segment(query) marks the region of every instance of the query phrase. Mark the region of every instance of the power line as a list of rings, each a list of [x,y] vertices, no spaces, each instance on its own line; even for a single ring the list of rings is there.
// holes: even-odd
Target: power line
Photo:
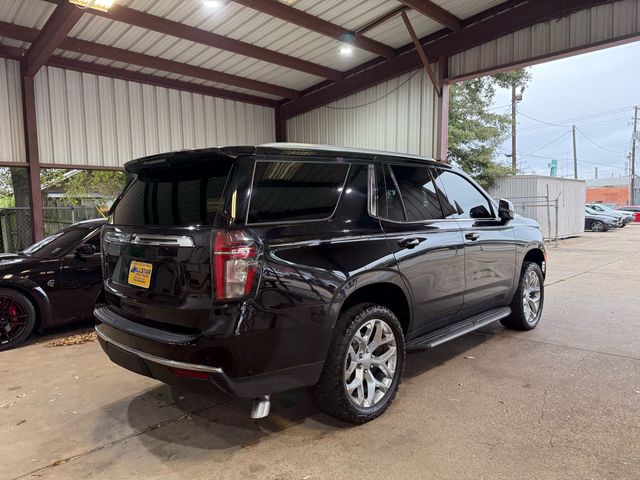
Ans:
[[[552,140],[529,153],[524,155],[522,158],[524,158],[536,153],[551,144],[554,143],[570,133],[572,131],[568,131],[557,137]]]
[[[537,122],[547,125],[555,127],[570,128],[572,127],[569,125],[563,125],[551,123],[544,121],[528,115],[520,111],[518,111],[518,115],[519,114]]]
[[[576,128],[588,141],[602,150],[617,154],[623,154],[628,153],[625,151],[615,151],[611,149],[604,147],[596,142],[580,129],[580,128],[576,127]]]
[[[536,118],[522,112],[518,112],[524,116],[542,124],[543,125],[535,125],[521,128],[520,131],[527,131],[548,128],[545,126],[552,126],[558,128],[570,128],[570,126],[564,124],[565,122],[574,123],[597,118],[615,115],[626,112],[632,108],[632,106],[625,107],[599,112],[568,118],[562,120],[546,121]]]

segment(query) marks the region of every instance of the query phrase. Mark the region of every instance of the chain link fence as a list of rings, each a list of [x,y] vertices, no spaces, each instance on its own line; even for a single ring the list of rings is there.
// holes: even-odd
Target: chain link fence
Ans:
[[[14,207],[12,208],[4,208],[0,209],[0,246],[2,253],[7,253],[19,251],[32,244],[31,217],[30,211],[28,207]]]
[[[553,241],[557,247],[559,236],[559,198],[554,199],[546,196],[512,197],[508,198],[513,204],[516,213],[535,220],[540,224],[544,239],[550,243]]]
[[[31,217],[29,208],[25,207],[0,208],[0,252],[5,253],[17,252],[27,247],[33,243],[31,228]],[[98,208],[85,206],[70,206],[66,207],[43,207],[45,237],[50,235],[76,222],[102,217],[103,215]]]

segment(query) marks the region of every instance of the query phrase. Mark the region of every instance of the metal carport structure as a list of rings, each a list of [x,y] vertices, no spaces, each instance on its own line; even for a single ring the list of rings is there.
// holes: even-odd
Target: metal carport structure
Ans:
[[[216,9],[205,8],[200,0],[117,0],[107,12],[78,8],[65,0],[4,0],[0,5],[0,143],[0,166],[29,168],[31,225],[34,239],[43,234],[40,181],[40,168],[119,169],[130,158],[170,150],[228,144],[253,144],[285,140],[393,150],[447,158],[448,85],[453,81],[636,40],[640,35],[640,0],[401,0],[220,0]],[[349,57],[338,54],[340,46],[353,48]]]

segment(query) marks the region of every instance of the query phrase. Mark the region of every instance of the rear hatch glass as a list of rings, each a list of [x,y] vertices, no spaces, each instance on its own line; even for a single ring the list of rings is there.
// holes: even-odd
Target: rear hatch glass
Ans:
[[[112,224],[123,225],[191,226],[198,225],[212,225],[216,214],[221,206],[222,196],[232,165],[232,161],[217,160],[199,167],[190,166],[143,170],[125,192],[112,212]]]
[[[225,189],[231,175],[235,160],[228,157],[213,156],[180,163],[156,165],[136,170],[138,174],[111,210],[111,219],[104,232],[105,288],[108,303],[126,317],[155,326],[171,326],[173,330],[196,329],[206,321],[211,303],[212,290],[211,249],[213,230],[216,215],[221,211]]]

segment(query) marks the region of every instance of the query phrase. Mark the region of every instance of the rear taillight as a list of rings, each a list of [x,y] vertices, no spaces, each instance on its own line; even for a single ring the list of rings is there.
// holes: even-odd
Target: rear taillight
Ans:
[[[256,243],[239,230],[219,231],[215,236],[213,251],[213,262],[215,286],[215,300],[230,300],[240,298],[250,293],[256,272],[257,260]]]

